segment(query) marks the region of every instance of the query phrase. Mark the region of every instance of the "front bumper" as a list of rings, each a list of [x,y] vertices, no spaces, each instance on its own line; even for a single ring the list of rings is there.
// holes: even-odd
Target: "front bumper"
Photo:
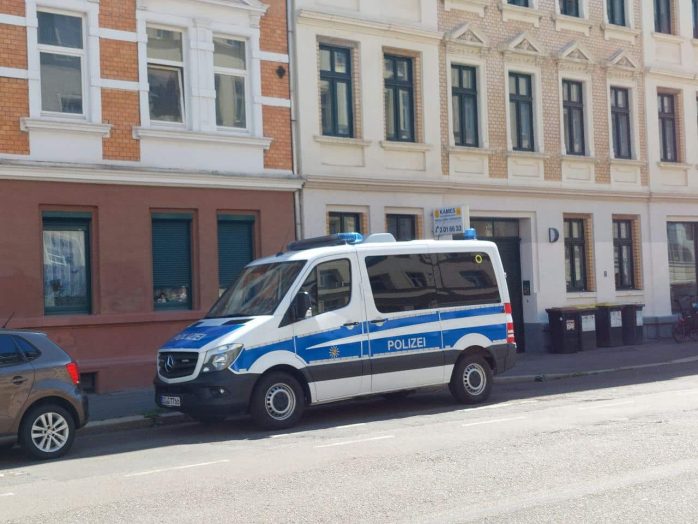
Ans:
[[[155,388],[155,402],[159,407],[183,412],[193,416],[226,416],[247,411],[254,386],[259,375],[255,374],[235,374],[228,370],[224,371],[202,374],[192,380],[175,384],[164,383],[157,375],[154,382]],[[163,405],[162,396],[179,397],[180,405],[176,407]]]
[[[517,348],[516,344],[506,343],[508,344],[501,344],[490,346],[489,350],[494,357],[496,364],[495,372],[498,374],[502,373],[514,367],[517,360]]]

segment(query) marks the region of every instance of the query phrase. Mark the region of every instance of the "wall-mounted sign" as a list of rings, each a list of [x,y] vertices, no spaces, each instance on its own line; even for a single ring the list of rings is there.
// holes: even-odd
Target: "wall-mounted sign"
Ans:
[[[434,222],[433,233],[436,238],[445,235],[463,234],[469,227],[469,208],[466,206],[454,207],[438,208],[433,211],[433,220]]]

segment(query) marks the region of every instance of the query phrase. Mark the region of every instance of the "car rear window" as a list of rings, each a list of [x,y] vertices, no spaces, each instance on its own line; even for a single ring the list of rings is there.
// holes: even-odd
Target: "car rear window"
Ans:
[[[461,252],[459,253],[440,253],[436,255],[436,261],[439,268],[437,282],[437,300],[440,307],[449,307],[475,305],[494,304],[501,302],[497,279],[491,259],[487,253]]]
[[[31,343],[26,339],[21,336],[15,336],[15,340],[17,344],[21,350],[29,360],[33,360],[37,358],[41,355],[40,351]]]

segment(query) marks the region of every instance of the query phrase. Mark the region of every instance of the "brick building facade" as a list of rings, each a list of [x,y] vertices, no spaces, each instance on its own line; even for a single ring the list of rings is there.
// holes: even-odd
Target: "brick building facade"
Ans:
[[[79,361],[87,385],[102,391],[149,384],[154,374],[155,353],[159,345],[187,324],[202,317],[247,259],[276,252],[296,236],[294,198],[301,185],[293,173],[286,3],[281,0],[237,0],[228,2],[149,0],[7,0],[0,3],[0,221],[0,322],[12,316],[9,327],[44,330]]]

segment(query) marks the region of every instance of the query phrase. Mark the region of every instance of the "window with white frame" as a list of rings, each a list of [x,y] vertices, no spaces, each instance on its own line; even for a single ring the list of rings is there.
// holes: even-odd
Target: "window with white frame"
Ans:
[[[148,39],[147,48],[150,119],[155,122],[178,123],[184,123],[184,60],[182,43],[183,39],[182,32],[173,30],[148,27],[147,32]]]
[[[43,112],[70,115],[84,115],[84,85],[85,45],[83,25],[83,17],[39,10],[38,15],[38,44],[40,64],[41,94],[41,106]]]
[[[247,75],[246,62],[246,46],[244,41],[222,37],[214,37],[214,65],[216,100],[216,120],[218,126],[230,128],[246,128],[246,79]]]

